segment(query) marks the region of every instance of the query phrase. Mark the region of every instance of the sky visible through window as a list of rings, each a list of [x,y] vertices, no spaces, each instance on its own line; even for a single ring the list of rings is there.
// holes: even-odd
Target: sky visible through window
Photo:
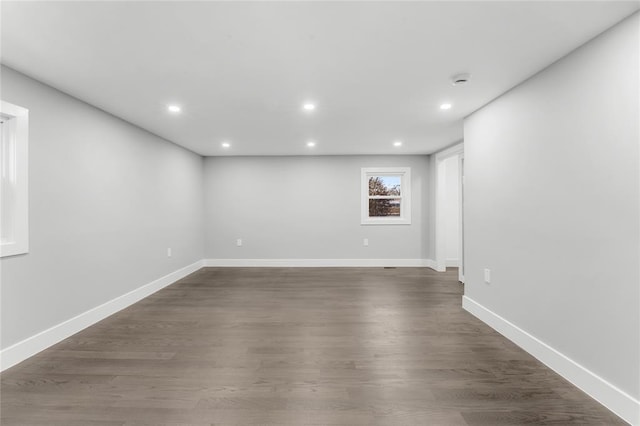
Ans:
[[[369,179],[370,187],[370,191],[369,195],[400,195],[401,176],[371,176]]]
[[[400,176],[380,176],[380,178],[386,187],[390,190],[395,187],[399,187],[400,183]]]

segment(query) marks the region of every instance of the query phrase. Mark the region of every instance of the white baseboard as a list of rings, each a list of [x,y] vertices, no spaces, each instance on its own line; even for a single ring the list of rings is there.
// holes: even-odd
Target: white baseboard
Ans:
[[[205,266],[236,267],[386,267],[427,267],[435,269],[435,261],[428,259],[206,259],[194,263],[178,270],[74,317],[15,344],[0,351],[0,371],[3,371],[21,362],[43,350],[127,307]]]
[[[640,425],[640,401],[634,398],[584,367],[507,320],[466,296],[463,296],[463,308],[509,339],[586,393],[624,420],[633,425]]]
[[[147,284],[65,321],[0,351],[0,371],[3,371],[23,361],[41,351],[57,343],[148,296],[199,269],[203,266],[203,261],[198,261]]]
[[[428,259],[204,259],[204,267],[429,267],[435,269],[435,261]]]
[[[446,259],[445,263],[446,267],[458,267],[459,265],[459,260],[457,259]]]
[[[431,259],[425,259],[425,266],[430,268],[436,271],[441,272],[445,272],[443,271],[439,271],[437,268],[437,263],[435,260]]]

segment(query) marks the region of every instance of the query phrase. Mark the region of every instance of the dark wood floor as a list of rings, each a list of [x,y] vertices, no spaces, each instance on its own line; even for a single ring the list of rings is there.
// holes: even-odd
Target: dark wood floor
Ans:
[[[211,425],[495,425],[548,424],[613,425],[625,423],[526,353],[460,308],[463,286],[456,281],[457,271],[437,273],[425,268],[264,268],[205,268],[127,309],[66,340],[1,374],[1,425],[157,425],[170,424]]]

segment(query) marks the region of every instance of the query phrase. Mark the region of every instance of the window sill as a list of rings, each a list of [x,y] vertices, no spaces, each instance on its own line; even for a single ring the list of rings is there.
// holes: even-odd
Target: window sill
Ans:
[[[364,219],[361,221],[361,225],[410,225],[412,220],[401,218],[397,219]]]

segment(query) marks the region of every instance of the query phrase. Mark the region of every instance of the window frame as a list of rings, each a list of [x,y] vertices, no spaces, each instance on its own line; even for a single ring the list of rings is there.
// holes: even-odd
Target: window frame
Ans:
[[[10,137],[9,141],[2,139],[0,143],[0,149],[9,154],[0,163],[0,180],[4,180],[7,172],[11,174],[12,185],[14,189],[14,195],[13,202],[7,206],[8,200],[0,200],[2,204],[2,214],[8,209],[12,210],[15,218],[10,231],[11,240],[3,241],[0,237],[0,257],[5,257],[29,253],[28,165],[28,145],[29,113],[28,109],[0,100],[0,119],[5,123],[11,122]],[[6,165],[9,171],[4,170]]]
[[[407,225],[411,224],[411,167],[363,167],[361,170],[361,225]],[[369,196],[369,178],[375,176],[396,176],[400,177],[400,196],[390,196],[387,198],[400,198],[401,202],[400,207],[400,216],[369,217],[369,200],[384,198],[379,196]]]

